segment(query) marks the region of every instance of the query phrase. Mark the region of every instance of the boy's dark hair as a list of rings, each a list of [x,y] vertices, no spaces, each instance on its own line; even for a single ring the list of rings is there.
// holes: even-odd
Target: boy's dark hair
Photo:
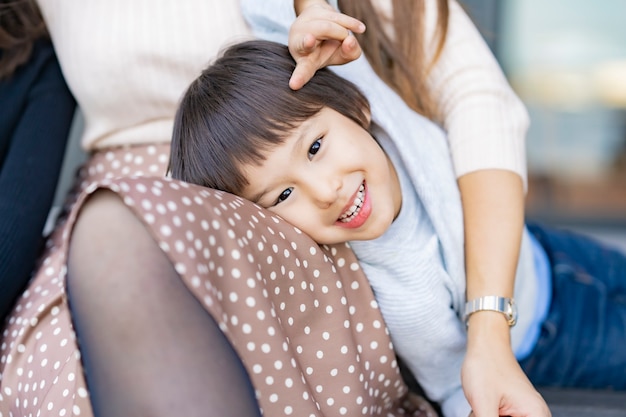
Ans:
[[[168,171],[173,178],[232,193],[239,194],[248,183],[239,167],[249,164],[260,164],[266,152],[282,142],[289,132],[302,122],[317,114],[324,107],[330,108],[351,119],[365,129],[369,129],[369,102],[352,83],[323,68],[300,90],[292,91],[288,85],[295,63],[286,46],[268,41],[254,40],[232,45],[190,85],[182,99],[175,118]]]

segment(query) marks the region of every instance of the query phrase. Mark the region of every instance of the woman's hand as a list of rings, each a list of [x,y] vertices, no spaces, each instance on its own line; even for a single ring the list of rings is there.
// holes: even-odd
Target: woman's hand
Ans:
[[[508,324],[502,315],[496,312],[483,312],[471,315],[468,331],[468,349],[462,368],[462,383],[465,394],[473,410],[470,416],[483,417],[509,416],[514,417],[550,417],[551,413],[543,398],[535,389],[524,373],[513,354],[508,336],[498,338],[497,334],[503,335],[508,334]],[[503,330],[497,327],[507,327]],[[496,328],[498,332],[492,332]]]
[[[310,0],[300,7],[296,3],[296,11],[300,13],[290,29],[288,44],[291,53],[296,62],[296,66],[289,83],[290,87],[295,90],[299,89],[307,83],[315,73],[319,69],[329,65],[340,65],[357,59],[361,54],[361,49],[352,32],[361,33],[365,30],[365,25],[357,19],[340,13],[323,0]]]

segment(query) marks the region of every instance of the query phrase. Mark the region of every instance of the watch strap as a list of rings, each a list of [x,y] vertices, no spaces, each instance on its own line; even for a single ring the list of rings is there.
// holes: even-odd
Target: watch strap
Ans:
[[[515,326],[517,319],[517,310],[514,299],[505,297],[495,296],[483,296],[469,301],[466,303],[465,308],[464,317],[466,324],[470,315],[476,312],[483,311],[496,311],[501,313],[505,316],[510,327]]]

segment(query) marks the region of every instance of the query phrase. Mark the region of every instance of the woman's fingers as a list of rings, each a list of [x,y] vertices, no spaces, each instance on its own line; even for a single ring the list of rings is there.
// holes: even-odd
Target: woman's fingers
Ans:
[[[351,61],[359,57],[361,53],[361,49],[353,33],[362,33],[365,29],[365,25],[357,19],[338,12],[329,6],[316,4],[304,9],[290,28],[288,45],[290,51],[296,62],[296,67],[289,83],[290,87],[296,91],[308,82],[317,70],[328,65],[340,65]]]
[[[331,40],[319,42],[311,53],[298,55],[298,57],[294,56],[296,62],[296,66],[290,80],[289,84],[292,89],[296,90],[302,87],[310,80],[317,70],[328,65],[338,64],[348,62],[340,57],[342,48],[340,42]]]

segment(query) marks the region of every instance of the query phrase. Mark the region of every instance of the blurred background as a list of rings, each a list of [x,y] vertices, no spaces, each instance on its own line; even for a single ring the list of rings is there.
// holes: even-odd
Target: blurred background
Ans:
[[[626,0],[605,0],[598,2],[583,0],[460,0],[477,25],[502,66],[512,86],[527,106],[531,119],[531,125],[527,139],[529,190],[527,201],[527,218],[559,226],[572,227],[610,241],[626,249]]]

